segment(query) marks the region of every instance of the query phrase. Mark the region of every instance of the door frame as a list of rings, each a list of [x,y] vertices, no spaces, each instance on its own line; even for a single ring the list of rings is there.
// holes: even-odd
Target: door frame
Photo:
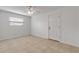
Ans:
[[[50,27],[49,29],[50,23],[50,16],[53,15],[53,14],[49,15],[48,16],[48,39],[52,39],[50,37]],[[62,23],[61,16],[60,14],[56,16],[60,18],[60,33],[59,40],[56,41],[60,41],[62,32],[61,28],[62,26],[61,27]],[[53,38],[52,40],[54,40]]]

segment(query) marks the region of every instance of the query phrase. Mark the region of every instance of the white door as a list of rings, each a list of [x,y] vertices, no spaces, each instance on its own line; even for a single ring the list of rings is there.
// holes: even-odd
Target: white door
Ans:
[[[59,40],[61,36],[61,32],[60,34],[61,30],[61,25],[60,16],[58,16],[54,15],[56,16],[52,15],[50,16],[49,17],[49,39],[51,39],[59,41]]]

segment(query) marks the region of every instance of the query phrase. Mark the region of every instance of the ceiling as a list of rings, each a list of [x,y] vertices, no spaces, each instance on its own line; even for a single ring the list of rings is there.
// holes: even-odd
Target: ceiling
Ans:
[[[24,15],[27,15],[27,12],[26,14],[27,10],[26,11],[27,7],[28,6],[0,6],[0,9],[3,10],[12,12]],[[44,13],[56,10],[60,8],[62,8],[62,6],[32,6],[40,12],[40,13]]]
[[[25,15],[26,15],[26,7],[24,6],[0,6],[0,8],[1,10],[8,11],[20,14]]]
[[[62,6],[38,6],[34,8],[38,9],[41,13],[44,13],[54,11],[58,9],[62,8]]]

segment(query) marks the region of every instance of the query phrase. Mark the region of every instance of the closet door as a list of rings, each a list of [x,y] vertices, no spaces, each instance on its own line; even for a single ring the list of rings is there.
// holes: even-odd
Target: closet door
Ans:
[[[49,39],[51,39],[59,41],[59,40],[61,36],[60,32],[61,34],[61,25],[60,16],[56,15],[50,15],[49,18]]]

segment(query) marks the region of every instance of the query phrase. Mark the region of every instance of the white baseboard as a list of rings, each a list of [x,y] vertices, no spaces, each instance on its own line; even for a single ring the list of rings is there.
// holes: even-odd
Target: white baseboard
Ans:
[[[72,46],[77,47],[79,48],[79,44],[72,43],[68,41],[59,41],[62,43],[67,44]]]
[[[43,39],[49,39],[46,37],[38,36],[36,35],[30,35],[36,37]]]
[[[29,33],[28,35],[18,36],[9,37],[5,38],[5,37],[0,39],[0,40],[4,40],[13,39],[24,37],[29,36]]]

